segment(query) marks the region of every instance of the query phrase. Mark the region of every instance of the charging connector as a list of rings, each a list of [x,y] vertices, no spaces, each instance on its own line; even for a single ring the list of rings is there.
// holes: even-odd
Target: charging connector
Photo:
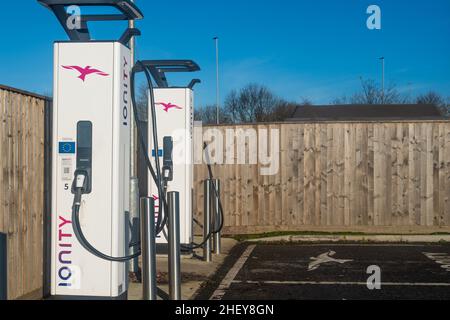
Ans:
[[[164,137],[163,142],[163,163],[162,174],[165,185],[168,182],[173,181],[173,141],[172,137]]]
[[[86,176],[82,174],[79,174],[76,178],[76,186],[77,190],[79,188],[83,188],[85,180],[86,180]]]

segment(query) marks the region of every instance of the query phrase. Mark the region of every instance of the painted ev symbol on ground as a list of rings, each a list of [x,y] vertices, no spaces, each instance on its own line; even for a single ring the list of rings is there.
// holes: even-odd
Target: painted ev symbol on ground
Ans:
[[[318,269],[322,264],[329,263],[336,263],[343,264],[348,262],[352,262],[354,260],[344,259],[336,259],[332,257],[336,254],[336,252],[331,250],[327,252],[322,254],[317,257],[312,257],[309,259],[314,260],[309,264],[308,269],[308,271],[312,271]]]
[[[445,253],[431,253],[423,252],[424,255],[438,264],[444,269],[448,272],[450,272],[450,255],[449,255]]]

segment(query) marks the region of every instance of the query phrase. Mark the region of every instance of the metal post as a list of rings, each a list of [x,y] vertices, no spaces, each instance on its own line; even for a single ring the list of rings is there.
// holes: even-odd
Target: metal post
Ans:
[[[141,240],[142,262],[142,272],[143,294],[143,300],[157,300],[157,282],[156,259],[155,227],[155,199],[146,197],[141,199],[140,203],[141,223]]]
[[[216,52],[216,116],[217,124],[220,124],[220,87],[219,68],[219,38],[214,36],[213,40],[215,40]]]
[[[211,193],[213,189],[212,186],[212,180],[206,179],[204,185],[204,223],[203,227],[204,233],[204,241],[206,241],[203,247],[203,257],[206,262],[212,262],[211,251],[211,239],[205,240],[210,236],[211,220]]]
[[[192,244],[195,240],[194,241],[195,231],[195,219],[193,215],[192,218],[190,229],[191,227],[190,234],[191,236],[190,241]],[[192,189],[191,192],[191,212],[195,212],[197,207],[196,204],[196,198],[194,193],[194,189]]]
[[[382,57],[380,59],[382,62],[382,104],[385,104],[385,59],[386,58]]]
[[[6,234],[0,233],[0,300],[7,300],[7,238]]]
[[[213,193],[213,197],[214,211],[213,210],[214,221],[213,225],[215,230],[220,227],[222,223],[221,218],[220,207],[219,202],[220,204],[220,180],[215,178],[214,182],[215,190]],[[221,232],[219,232],[214,234],[213,239],[213,251],[216,255],[220,255],[221,253]]]
[[[137,178],[133,177],[132,176],[130,184],[130,212],[131,234],[131,242],[136,243],[139,238],[140,219],[139,218],[139,183]],[[129,261],[129,270],[133,275],[137,277],[139,272],[139,258],[137,257]]]
[[[130,113],[131,143],[131,149],[132,153],[131,160],[131,173],[132,177],[136,177],[137,175],[136,163],[137,143],[137,137],[136,128],[134,120],[134,116],[133,112]],[[130,66],[130,71],[134,66],[136,59],[135,37],[133,36],[130,40],[129,44],[131,57]],[[135,28],[135,20],[130,20],[127,26],[131,29]],[[131,2],[135,3],[135,0],[131,0]]]
[[[171,300],[181,300],[181,278],[180,255],[180,221],[179,192],[169,192],[168,195],[169,217],[168,224],[169,222],[169,237],[168,241],[169,251],[169,295]]]
[[[52,138],[53,114],[53,103],[49,98],[45,100],[44,120],[45,122],[44,141],[44,187],[44,205],[43,228],[43,244],[44,248],[43,253],[43,297],[47,297],[51,295],[51,269],[52,247],[51,241],[52,235],[51,236],[52,226],[52,178],[51,174],[52,170],[52,156],[53,152],[52,147],[53,136]],[[0,278],[2,273],[0,266]],[[2,295],[0,292],[0,300]]]
[[[130,222],[132,226],[136,226],[137,219],[139,218],[139,190],[137,166],[137,153],[138,149],[137,136],[137,129],[135,123],[134,117],[134,113],[132,111],[130,114],[130,126],[131,130],[130,141],[130,151],[131,149],[130,165]],[[130,70],[133,68],[135,61],[135,37],[131,37],[129,44],[131,53]],[[138,262],[138,258],[131,260],[129,266],[129,271],[136,276],[139,270]],[[135,21],[130,19],[129,23],[129,28],[135,28]],[[131,1],[135,3],[135,0]],[[134,108],[137,106],[131,106]]]

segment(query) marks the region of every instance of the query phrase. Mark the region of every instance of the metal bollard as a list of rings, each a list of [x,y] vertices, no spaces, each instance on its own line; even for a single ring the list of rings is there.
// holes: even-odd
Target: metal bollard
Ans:
[[[214,180],[213,190],[212,195],[213,193],[213,206],[214,204],[213,217],[214,217],[213,222],[214,229],[215,229],[219,228],[222,222],[221,220],[220,207],[219,202],[220,204],[220,182],[219,178]],[[221,253],[221,232],[219,232],[213,235],[213,251],[216,255],[220,255]],[[214,192],[214,188],[215,186],[215,190]]]
[[[211,227],[211,193],[213,189],[212,186],[212,181],[208,179],[204,183],[204,223],[203,228],[204,232],[204,236],[203,240],[206,241],[203,248],[203,257],[206,262],[212,262],[211,251],[211,237],[206,242],[207,237],[210,235]]]
[[[139,238],[139,230],[140,226],[139,215],[139,187],[137,178],[133,177],[130,182],[130,214],[129,218],[131,226],[131,242],[137,242]],[[138,257],[129,261],[129,271],[135,275],[139,274],[139,259]]]
[[[2,233],[0,233],[0,300],[7,300],[7,247],[7,235]]]
[[[169,217],[168,224],[169,222],[169,237],[168,241],[169,251],[169,295],[171,300],[181,300],[181,277],[180,254],[180,215],[179,196],[179,192],[169,192],[168,195]]]
[[[155,200],[152,198],[141,198],[140,204],[141,224],[141,240],[142,262],[142,272],[143,294],[143,300],[157,300],[157,282],[156,259],[155,222]]]

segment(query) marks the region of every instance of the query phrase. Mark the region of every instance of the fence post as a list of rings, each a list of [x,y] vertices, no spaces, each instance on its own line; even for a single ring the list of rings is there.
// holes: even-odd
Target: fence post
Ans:
[[[142,273],[143,295],[143,300],[157,300],[157,282],[156,259],[155,221],[155,200],[152,198],[141,198],[140,204],[141,226],[141,240],[142,262]]]
[[[0,233],[0,300],[7,300],[7,247],[7,235],[2,233]]]

